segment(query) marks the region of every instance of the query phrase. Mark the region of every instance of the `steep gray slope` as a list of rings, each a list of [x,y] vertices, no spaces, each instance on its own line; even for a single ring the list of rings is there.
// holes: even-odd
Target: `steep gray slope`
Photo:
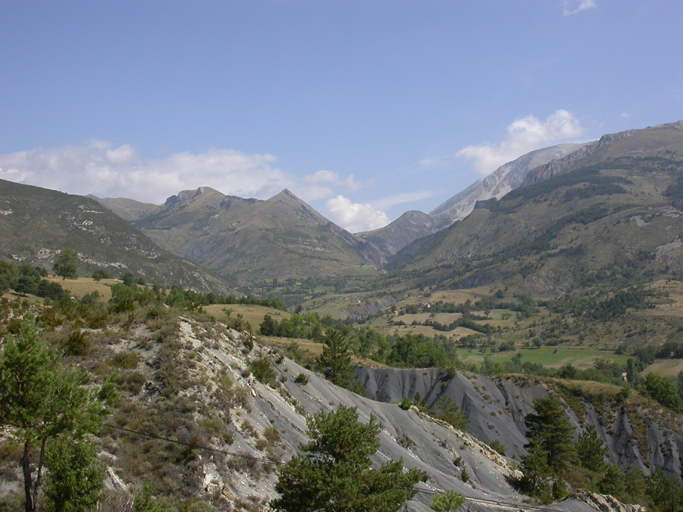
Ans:
[[[202,453],[191,459],[191,465],[182,465],[183,457],[176,457],[188,485],[194,485],[192,496],[199,498],[220,496],[231,510],[268,510],[266,504],[277,495],[275,489],[277,478],[274,468],[297,453],[300,445],[308,442],[306,419],[320,410],[331,410],[341,404],[357,408],[360,421],[367,422],[372,414],[381,422],[380,448],[372,460],[378,465],[390,460],[402,459],[405,466],[421,468],[429,477],[416,496],[403,510],[415,512],[430,512],[429,504],[435,491],[455,490],[466,496],[468,510],[484,512],[504,510],[517,511],[537,510],[511,487],[511,479],[520,476],[512,461],[498,454],[473,436],[427,416],[416,409],[403,410],[395,403],[371,400],[337,387],[274,350],[255,344],[252,350],[245,347],[243,334],[219,325],[179,318],[173,357],[181,362],[182,386],[177,390],[178,402],[167,400],[160,391],[164,384],[159,372],[158,358],[169,339],[149,340],[150,332],[143,328],[123,334],[119,347],[107,346],[114,353],[127,350],[139,354],[140,360],[135,370],[143,374],[147,381],[135,398],[142,408],[158,404],[179,404],[187,411],[195,410],[194,421],[220,423],[231,435],[210,437],[213,453]],[[395,370],[379,369],[358,372],[378,399],[405,396],[418,390],[436,400],[433,390],[442,387],[455,397],[463,386],[472,398],[469,413],[477,424],[475,409],[484,409],[485,395],[475,398],[467,383],[473,381],[479,386],[496,387],[493,383],[467,375],[450,379],[436,370],[416,370],[406,373]],[[109,486],[127,494],[134,490],[134,483],[126,483],[129,467],[141,464],[139,452],[126,451],[126,437],[117,436],[117,440],[106,439]],[[582,495],[544,508],[551,510],[574,512],[636,510],[597,505],[594,501],[603,499],[594,495]],[[520,411],[503,421],[507,414],[501,410],[498,431],[505,426],[514,431],[521,414],[529,410],[525,400],[532,396],[542,396],[546,391],[540,386],[531,386],[529,392],[513,386],[506,391],[513,397],[516,392],[525,396],[509,406]],[[251,361],[265,357],[270,360],[276,375],[269,385],[256,381],[248,370]],[[257,442],[274,426],[279,440],[266,451]],[[228,395],[241,398],[223,409],[212,406],[212,397],[220,396],[223,404]],[[465,468],[471,477],[466,483],[460,478]],[[491,404],[503,397],[497,393],[490,396]],[[215,453],[222,453],[234,457],[226,459]]]
[[[521,185],[530,170],[551,161],[565,157],[584,147],[587,144],[563,144],[530,152],[502,166],[485,178],[476,182],[461,192],[446,201],[433,210],[430,215],[443,221],[450,223],[463,219],[471,213],[477,202],[494,198],[498,199]]]
[[[459,371],[450,379],[444,370],[435,369],[409,370],[361,368],[357,372],[358,381],[365,385],[369,395],[382,402],[396,403],[407,397],[413,400],[417,392],[424,400],[426,406],[431,407],[443,396],[447,396],[460,407],[470,421],[467,430],[478,439],[487,443],[497,440],[506,446],[506,454],[518,458],[525,454],[524,446],[528,441],[525,436],[524,416],[533,411],[533,400],[558,391],[561,387],[553,388],[553,383],[521,377],[488,377]],[[654,468],[662,468],[668,475],[683,476],[683,419],[679,416],[642,401],[621,401],[609,396],[609,391],[602,391],[595,396],[566,408],[571,422],[577,429],[577,434],[588,425],[594,426],[610,450],[609,461],[626,469],[633,464],[648,473]],[[600,412],[589,399],[598,401]]]
[[[658,126],[604,135],[598,140],[583,146],[576,151],[561,158],[540,165],[528,172],[520,186],[527,187],[544,181],[554,176],[568,172],[581,166],[586,166],[602,162],[615,157],[621,158],[628,157],[671,157],[683,150],[683,120]]]

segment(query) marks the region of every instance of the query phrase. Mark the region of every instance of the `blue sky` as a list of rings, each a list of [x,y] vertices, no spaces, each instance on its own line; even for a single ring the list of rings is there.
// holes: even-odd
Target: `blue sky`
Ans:
[[[528,151],[562,142],[591,140],[604,134],[683,119],[683,2],[667,0],[333,1],[102,1],[34,2],[0,2],[0,178],[81,194],[131,198],[156,204],[180,190],[209,185],[227,194],[265,199],[287,187],[332,220],[354,232],[377,228],[413,208],[427,212],[504,163]]]

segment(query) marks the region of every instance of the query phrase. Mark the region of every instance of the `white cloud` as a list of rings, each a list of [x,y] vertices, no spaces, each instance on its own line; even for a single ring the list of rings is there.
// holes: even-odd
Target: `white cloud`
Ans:
[[[482,174],[487,175],[502,165],[515,159],[522,155],[531,151],[577,138],[584,132],[578,120],[569,112],[565,110],[558,110],[543,122],[531,115],[517,120],[507,127],[507,138],[498,144],[485,143],[466,147],[457,152],[455,156],[473,159],[475,169]]]
[[[357,191],[363,187],[362,183],[355,181],[354,175],[351,175],[345,179],[342,179],[338,173],[327,170],[320,170],[313,174],[304,177],[304,182],[311,184],[328,184],[337,188],[341,188],[348,191]]]
[[[595,0],[563,0],[564,8],[563,14],[567,16],[575,14],[585,10],[593,9],[597,8],[597,4]]]
[[[268,198],[285,188],[292,187],[294,180],[291,176],[275,167],[276,157],[266,154],[246,154],[238,151],[225,149],[213,149],[197,154],[187,152],[173,154],[163,159],[143,159],[131,145],[114,146],[106,141],[94,140],[83,146],[69,146],[36,150],[0,155],[0,178],[81,195],[92,193],[100,197],[126,197],[146,202],[159,203],[182,190],[193,189],[202,186],[210,186],[226,194],[244,197]]]
[[[303,177],[303,183],[296,191],[299,196],[306,201],[313,201],[330,198],[337,194],[336,190],[341,190],[345,192],[354,192],[368,186],[360,182],[356,181],[353,174],[344,179],[338,173],[327,170],[321,170],[309,175]]]
[[[375,208],[369,204],[354,203],[343,195],[339,195],[334,198],[328,200],[326,204],[324,214],[336,224],[353,233],[368,231],[381,228],[389,224],[389,219],[383,211]]]

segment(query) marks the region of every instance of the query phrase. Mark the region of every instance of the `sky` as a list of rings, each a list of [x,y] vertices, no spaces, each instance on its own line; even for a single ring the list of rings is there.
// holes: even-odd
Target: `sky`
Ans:
[[[668,0],[324,0],[194,0],[40,1],[0,2],[0,178],[76,194],[129,198],[158,205],[177,192],[206,185],[229,195],[266,199],[287,188],[335,223],[355,233],[380,228],[409,210],[428,212],[501,165],[535,149],[560,143],[593,140],[604,134],[676,121],[683,117],[683,2]]]

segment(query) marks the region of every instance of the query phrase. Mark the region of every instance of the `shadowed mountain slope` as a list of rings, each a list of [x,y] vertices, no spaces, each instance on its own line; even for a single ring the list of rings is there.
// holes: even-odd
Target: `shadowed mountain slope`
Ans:
[[[149,282],[166,286],[177,285],[202,291],[227,292],[228,288],[225,283],[209,274],[203,269],[160,248],[128,223],[92,199],[21,184],[0,180],[0,237],[3,258],[25,262],[51,269],[57,254],[63,249],[73,249],[79,253],[79,273],[88,275],[95,270],[103,269],[114,275],[129,271]]]
[[[399,218],[387,226],[383,228],[368,232],[358,234],[357,236],[370,243],[376,247],[381,253],[384,260],[392,256],[404,247],[416,240],[434,233],[444,227],[444,222],[419,211],[410,211],[405,213]]]
[[[88,195],[87,197],[96,201],[116,214],[125,220],[132,221],[140,217],[149,213],[158,207],[158,205],[140,202],[135,200],[124,198],[99,198],[93,195]]]

